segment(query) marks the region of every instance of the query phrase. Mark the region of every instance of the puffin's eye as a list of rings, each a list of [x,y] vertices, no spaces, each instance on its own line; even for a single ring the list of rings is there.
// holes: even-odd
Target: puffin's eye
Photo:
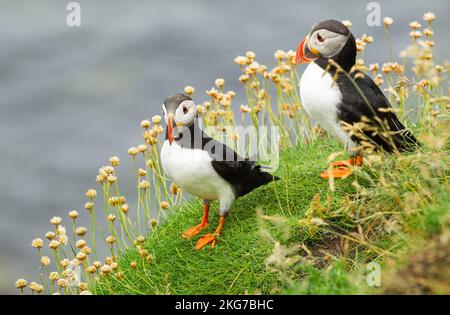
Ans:
[[[317,34],[317,38],[319,42],[323,42],[324,40],[324,38],[319,34]]]
[[[187,114],[188,110],[189,109],[185,106],[183,106],[183,114]]]

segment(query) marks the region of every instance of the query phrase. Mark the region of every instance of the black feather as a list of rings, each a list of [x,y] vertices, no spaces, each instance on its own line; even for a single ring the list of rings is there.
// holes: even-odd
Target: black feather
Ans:
[[[191,126],[176,134],[176,142],[183,147],[204,150],[210,155],[212,159],[211,163],[216,172],[224,179],[233,186],[236,197],[242,196],[261,186],[266,184],[279,178],[261,170],[261,166],[257,165],[255,161],[243,158],[232,149],[224,144],[210,137],[200,129],[196,122]]]

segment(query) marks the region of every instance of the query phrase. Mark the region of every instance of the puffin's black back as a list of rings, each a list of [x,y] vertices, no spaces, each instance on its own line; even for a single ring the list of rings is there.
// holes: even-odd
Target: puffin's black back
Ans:
[[[364,131],[364,135],[370,139],[384,150],[390,152],[397,150],[401,152],[410,151],[414,151],[420,144],[411,132],[403,125],[395,114],[391,109],[390,103],[372,79],[360,71],[353,71],[351,75],[363,94],[364,94],[369,104],[367,104],[355,87],[353,83],[343,74],[339,75],[337,81],[339,87],[342,94],[342,101],[338,107],[338,116],[340,120],[350,124],[360,122],[363,116],[369,118],[371,123],[376,126],[382,131],[385,128],[392,132],[389,139],[371,131]],[[352,139],[357,142],[361,140],[352,135]],[[382,121],[383,125],[375,118],[377,117]]]
[[[196,122],[189,127],[188,138],[183,133],[177,134],[177,144],[187,148],[206,150],[212,159],[211,163],[214,169],[219,175],[233,186],[236,197],[242,196],[265,184],[280,179],[267,172],[261,170],[261,166],[256,164],[256,162],[245,159],[239,155],[232,149],[224,144],[210,137],[200,129]],[[196,135],[201,135],[201,141],[196,141]]]
[[[369,119],[372,124],[380,128],[380,131],[384,129],[384,124],[392,133],[392,141],[370,131],[364,131],[365,137],[369,138],[379,147],[391,153],[396,150],[403,151],[413,151],[420,145],[412,133],[406,129],[394,113],[390,111],[391,106],[388,100],[379,88],[370,77],[358,70],[352,69],[355,64],[357,52],[354,36],[350,33],[346,44],[338,55],[331,57],[343,70],[347,71],[369,102],[367,103],[356,88],[353,82],[349,80],[346,74],[339,71],[329,63],[329,58],[320,58],[314,61],[318,65],[323,69],[328,71],[332,77],[336,78],[336,82],[342,95],[342,100],[338,107],[338,119],[349,124],[360,122],[363,116]],[[352,135],[352,140],[358,143],[362,140],[364,140]],[[383,126],[378,120],[384,121]],[[337,21],[332,21],[335,25]]]

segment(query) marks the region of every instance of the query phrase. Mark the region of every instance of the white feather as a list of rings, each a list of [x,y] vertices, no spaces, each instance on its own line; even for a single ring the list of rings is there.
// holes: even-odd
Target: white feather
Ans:
[[[211,163],[212,159],[207,152],[199,149],[184,148],[174,142],[170,145],[166,139],[161,150],[161,162],[166,175],[172,179],[178,186],[192,195],[208,201],[219,200],[221,204],[219,208],[221,215],[225,215],[229,210],[229,208],[235,199],[235,195],[232,186],[219,175],[214,169]]]
[[[342,95],[337,84],[333,80],[330,74],[313,62],[307,67],[301,78],[300,85],[300,95],[302,103],[306,111],[318,124],[343,143],[350,153],[354,154],[353,148],[357,146],[339,124],[338,111],[338,105],[342,100]]]

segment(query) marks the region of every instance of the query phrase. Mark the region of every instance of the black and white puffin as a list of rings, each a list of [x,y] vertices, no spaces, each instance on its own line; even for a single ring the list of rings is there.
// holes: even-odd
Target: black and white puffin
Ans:
[[[343,123],[352,124],[365,120],[377,128],[389,129],[389,137],[370,131],[364,131],[364,136],[375,146],[388,152],[412,151],[419,144],[411,132],[407,130],[392,111],[388,100],[370,77],[358,70],[354,70],[357,51],[354,37],[347,27],[339,21],[333,20],[325,20],[314,25],[309,33],[297,48],[296,63],[310,63],[301,77],[300,86],[300,95],[302,103],[306,111],[318,124],[343,143],[350,154],[350,160],[331,163],[334,169],[320,173],[322,178],[344,178],[349,176],[352,171],[349,165],[361,166],[363,161],[362,152],[357,150],[359,144],[363,139],[347,132],[343,127]],[[339,65],[346,73],[342,72],[330,63],[330,58]],[[359,92],[351,80],[347,77],[346,72],[359,87]],[[366,100],[362,97],[361,92],[365,95]]]
[[[195,102],[186,94],[177,94],[166,98],[162,107],[167,126],[166,133],[166,139],[161,150],[161,163],[166,174],[180,187],[192,195],[202,199],[204,213],[201,223],[183,232],[181,237],[188,239],[197,234],[208,225],[209,204],[215,200],[219,201],[220,222],[214,234],[209,233],[201,237],[194,248],[198,250],[209,244],[214,248],[221,233],[227,215],[235,199],[248,193],[260,186],[264,185],[278,178],[266,172],[262,171],[260,166],[255,162],[241,157],[233,150],[224,144],[210,137],[201,130],[197,122],[197,112]]]

